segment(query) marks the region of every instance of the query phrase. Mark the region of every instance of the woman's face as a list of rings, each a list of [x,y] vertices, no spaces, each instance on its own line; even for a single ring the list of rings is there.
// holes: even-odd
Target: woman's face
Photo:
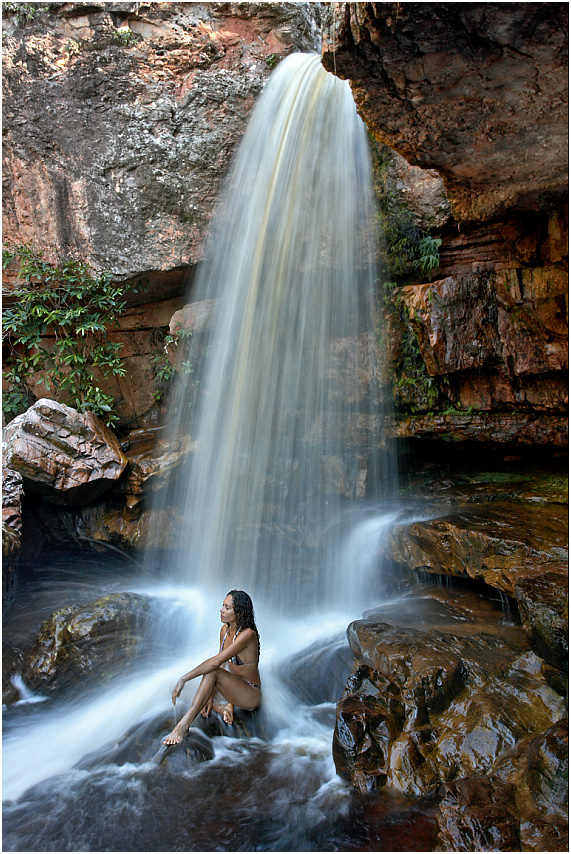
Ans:
[[[224,623],[230,623],[235,622],[235,617],[233,605],[233,600],[232,596],[228,595],[225,599],[220,610],[221,620]]]

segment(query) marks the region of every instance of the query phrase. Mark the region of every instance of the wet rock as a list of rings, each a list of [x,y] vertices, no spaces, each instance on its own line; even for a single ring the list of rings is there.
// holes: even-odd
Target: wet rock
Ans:
[[[568,519],[566,506],[558,505],[518,504],[498,501],[487,505],[465,507],[453,514],[397,527],[392,531],[387,544],[387,554],[401,566],[432,573],[480,579],[513,597],[518,580],[531,569],[546,572],[555,566],[557,573],[567,556],[568,538]]]
[[[439,843],[436,850],[453,851],[496,850],[566,851],[568,839],[568,721],[565,719],[556,723],[542,734],[530,739],[525,739],[501,757],[488,775],[463,780],[443,786],[437,817]]]
[[[7,705],[15,702],[20,699],[20,692],[14,684],[12,680],[15,675],[21,673],[23,656],[20,650],[14,649],[3,643],[2,648],[2,703]]]
[[[101,495],[119,479],[128,463],[114,434],[91,413],[80,413],[68,406],[51,400],[41,399],[6,427],[4,436],[6,465],[22,474],[25,489],[41,494],[46,501],[61,505],[78,505],[88,503]]]
[[[562,717],[565,701],[546,684],[538,657],[526,652],[527,640],[522,628],[504,624],[499,609],[474,592],[439,589],[411,595],[396,605],[381,608],[349,626],[348,639],[357,663],[338,708],[333,748],[337,771],[362,791],[384,783],[408,794],[418,795],[436,791],[441,783],[487,774],[501,756],[522,740],[542,732]]]
[[[173,747],[162,746],[162,740],[173,728],[173,718],[162,713],[149,720],[137,723],[121,736],[116,743],[84,757],[78,767],[89,770],[112,764],[120,766],[129,763],[137,764],[152,761],[159,765],[166,760],[169,767],[184,771],[198,762],[208,761],[214,757],[214,751],[211,739],[199,728],[193,726],[180,744]]]
[[[493,781],[485,777],[475,777],[452,784],[446,785],[437,817],[439,843],[436,850],[449,851],[519,851],[518,821],[514,801],[514,786],[497,781]]]
[[[465,441],[488,442],[500,444],[513,444],[526,446],[539,445],[568,446],[568,419],[560,415],[547,415],[540,412],[524,413],[487,412],[474,414],[447,414],[435,413],[406,417],[398,417],[393,423],[388,422],[388,430],[398,438],[439,439],[447,443],[453,443]]]
[[[308,705],[316,705],[330,702],[335,703],[341,695],[354,663],[354,657],[344,640],[335,639],[328,643],[320,643],[295,656],[284,666],[282,678],[294,695]]]
[[[536,652],[549,663],[560,669],[567,670],[569,657],[568,630],[569,623],[568,602],[568,592],[569,580],[567,563],[563,563],[559,566],[553,565],[545,570],[535,569],[527,574],[522,573],[516,582],[514,591],[523,625]]]
[[[151,601],[148,597],[132,593],[111,593],[81,607],[70,605],[57,611],[43,623],[32,647],[24,659],[23,677],[26,684],[33,690],[49,693],[58,693],[72,686],[86,688],[104,681],[135,658],[141,647],[145,623],[149,616]]]
[[[448,7],[418,4],[383,4],[343,3],[324,11],[324,66],[350,82],[360,114],[376,137],[397,150],[409,163],[438,171],[444,178],[454,217],[459,221],[490,219],[510,207],[536,208],[557,193],[567,196],[567,61],[565,56],[568,21],[565,5],[462,4],[451,17]]]
[[[3,560],[2,581],[2,602],[6,602],[17,566],[21,542],[22,525],[21,506],[23,495],[23,481],[20,473],[3,466],[2,471],[2,556]]]

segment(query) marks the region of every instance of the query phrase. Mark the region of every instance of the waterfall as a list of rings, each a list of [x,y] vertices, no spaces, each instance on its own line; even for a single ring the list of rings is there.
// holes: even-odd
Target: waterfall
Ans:
[[[162,500],[179,511],[189,529],[189,540],[167,569],[181,582],[224,593],[227,587],[240,587],[295,613],[318,600],[332,604],[339,585],[330,581],[344,530],[344,506],[363,493],[376,461],[369,451],[372,436],[383,436],[379,395],[375,293],[378,256],[368,141],[348,84],[323,70],[319,55],[293,54],[279,64],[258,101],[232,167],[211,230],[204,263],[191,293],[191,300],[210,313],[205,331],[193,333],[189,342],[179,344],[179,364],[186,365],[170,408],[174,435],[191,431],[197,447],[189,476],[173,483]]]

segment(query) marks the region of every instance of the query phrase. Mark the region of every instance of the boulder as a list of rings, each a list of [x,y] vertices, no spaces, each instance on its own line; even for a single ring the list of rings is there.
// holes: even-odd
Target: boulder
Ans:
[[[568,720],[559,721],[536,737],[524,740],[499,760],[489,774],[445,784],[439,793],[441,798],[437,811],[438,843],[436,850],[447,851],[515,850],[540,851],[562,851],[568,848]]]
[[[130,431],[123,445],[128,463],[123,477],[103,499],[81,507],[56,508],[45,503],[34,508],[47,542],[53,544],[73,544],[80,547],[90,545],[96,548],[115,547],[128,552],[147,549],[174,550],[185,547],[187,526],[178,509],[149,501],[150,496],[159,492],[171,482],[184,475],[195,449],[195,443],[188,434],[170,439],[160,427]]]
[[[127,464],[127,460],[114,434],[90,412],[80,413],[68,406],[48,399],[40,399],[24,413],[9,423],[4,432],[4,448],[6,464],[21,474],[27,491],[39,493],[46,501],[60,505],[81,505],[96,499],[111,487],[121,476]]]
[[[543,732],[564,715],[565,701],[546,683],[539,657],[527,650],[527,638],[519,626],[504,624],[500,610],[481,595],[466,591],[436,589],[414,594],[395,605],[386,605],[348,626],[348,639],[357,663],[338,706],[333,750],[337,772],[363,791],[385,784],[413,796],[436,792],[442,783],[489,773],[498,759],[520,741]]]
[[[149,597],[132,593],[111,593],[83,606],[69,605],[55,612],[50,618],[43,622],[34,643],[24,658],[22,675],[27,686],[42,693],[57,694],[71,687],[91,687],[106,680],[120,669],[124,669],[130,660],[134,660],[141,647],[145,625],[150,616],[151,601]]]

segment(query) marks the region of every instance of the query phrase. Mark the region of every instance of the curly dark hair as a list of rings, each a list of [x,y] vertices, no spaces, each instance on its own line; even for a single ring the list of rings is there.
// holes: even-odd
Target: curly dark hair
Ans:
[[[260,636],[255,622],[253,604],[249,595],[245,591],[237,590],[231,590],[227,595],[231,596],[238,630],[250,628],[256,633],[258,648],[258,657],[260,654]]]

